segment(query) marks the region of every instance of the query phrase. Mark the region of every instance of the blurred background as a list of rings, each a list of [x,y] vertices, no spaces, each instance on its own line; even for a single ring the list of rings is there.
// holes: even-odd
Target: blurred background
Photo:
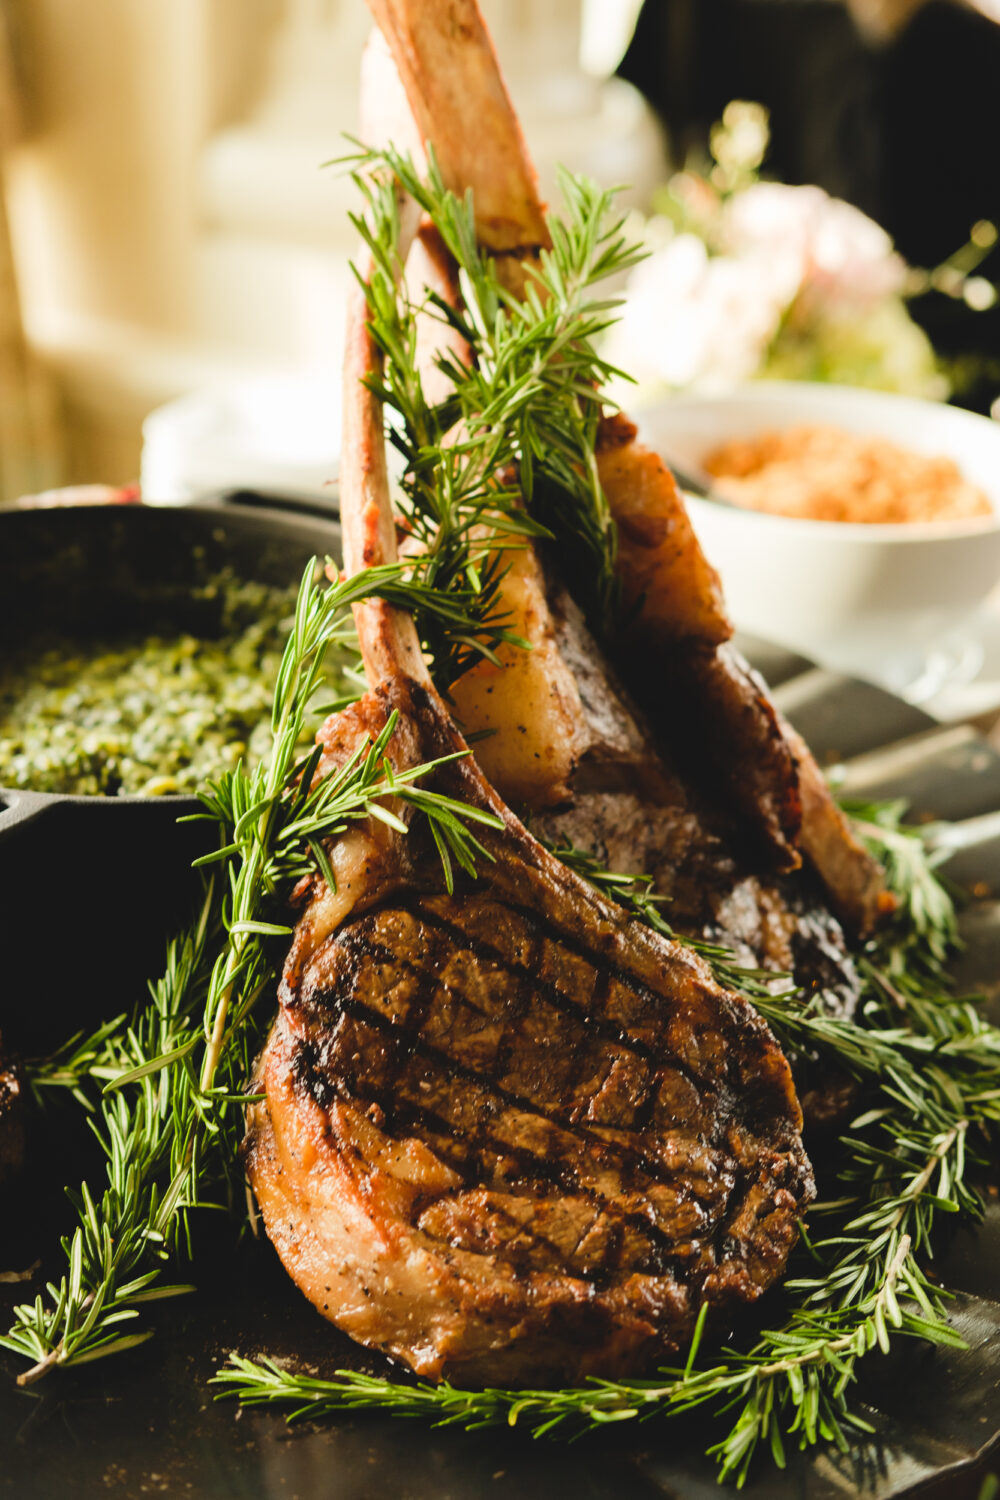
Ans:
[[[358,0],[0,0],[0,120],[6,213],[0,236],[0,492],[5,500],[60,484],[143,482],[146,499],[170,501],[231,483],[322,491],[336,469],[341,316],[352,237],[347,221],[350,185],[325,163],[356,124],[358,59],[370,20]],[[715,389],[759,373],[880,385],[990,410],[1000,390],[1000,329],[994,225],[1000,215],[1000,0],[546,0],[486,0],[484,7],[545,184],[558,161],[629,189],[625,198],[654,253],[630,285],[617,353],[640,378],[639,398],[675,389]]]

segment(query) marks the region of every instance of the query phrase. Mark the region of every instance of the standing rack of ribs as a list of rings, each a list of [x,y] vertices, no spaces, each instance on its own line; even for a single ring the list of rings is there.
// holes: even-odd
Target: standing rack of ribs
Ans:
[[[321,773],[343,764],[399,715],[389,754],[397,768],[459,753],[431,784],[502,820],[483,834],[478,876],[448,893],[427,828],[416,822],[405,837],[379,823],[358,826],[328,849],[337,885],[311,880],[281,982],[279,1016],[258,1065],[264,1099],[250,1109],[245,1161],[267,1230],[292,1277],[321,1312],[353,1337],[434,1378],[512,1382],[632,1373],[687,1344],[702,1305],[722,1324],[781,1277],[813,1188],[789,1064],[746,998],[723,989],[692,950],[650,931],[569,871],[524,827],[595,850],[611,866],[655,874],[678,931],[725,940],[740,959],[789,969],[849,1010],[857,990],[839,920],[866,933],[888,904],[878,869],[851,835],[814,761],[730,643],[731,626],[670,474],[622,416],[601,423],[596,462],[618,528],[621,590],[635,604],[629,636],[612,660],[599,648],[550,558],[526,547],[504,579],[504,603],[532,651],[508,647],[455,684],[447,706],[432,683],[411,616],[375,599],[354,609],[370,693],[323,726]],[[478,238],[516,294],[549,235],[532,168],[474,0],[369,0],[381,30],[367,51],[362,99],[377,100],[376,131],[417,155],[431,139],[447,187],[473,194]],[[360,292],[348,319],[341,496],[346,565],[350,573],[396,559],[396,530],[387,481],[382,411],[366,382],[381,368]],[[436,235],[402,202],[400,259],[452,301],[458,282]],[[494,730],[470,757],[462,731]]]
[[[770,1031],[743,996],[722,989],[700,957],[644,926],[582,881],[535,840],[486,779],[431,680],[411,616],[374,598],[355,608],[370,693],[326,724],[321,772],[341,764],[399,714],[389,753],[398,768],[457,753],[462,757],[436,770],[432,786],[498,817],[501,826],[483,830],[478,873],[449,892],[426,828],[415,822],[405,837],[379,823],[359,826],[329,849],[337,888],[317,876],[311,883],[281,980],[279,1016],[258,1063],[263,1100],[250,1108],[245,1160],[266,1229],[294,1280],[321,1312],[354,1338],[434,1378],[515,1382],[632,1373],[687,1344],[703,1304],[723,1323],[769,1288],[784,1269],[813,1186],[790,1069]],[[387,483],[382,411],[364,380],[380,369],[360,292],[351,306],[347,337],[341,500],[347,570],[352,572],[395,559],[397,539]]]
[[[630,627],[610,661],[593,640],[548,557],[515,562],[503,603],[534,651],[501,650],[502,673],[486,661],[451,690],[465,732],[495,731],[477,752],[497,788],[551,842],[583,845],[611,868],[653,875],[678,932],[729,945],[742,963],[785,971],[839,1012],[851,1013],[860,988],[841,926],[865,936],[890,904],[878,866],[852,835],[807,747],[773,707],[764,685],[735,650],[716,575],[703,555],[672,477],[660,457],[637,440],[635,426],[620,414],[601,422],[596,466],[618,530],[618,569]],[[510,289],[517,291],[550,238],[532,167],[477,6],[470,0],[444,6],[423,0],[370,0],[379,28],[368,49],[377,80],[380,122],[391,118],[393,138],[418,160],[429,139],[445,184],[460,197],[472,191],[478,240]],[[418,241],[419,279],[448,301],[457,299],[457,277],[432,230]]]

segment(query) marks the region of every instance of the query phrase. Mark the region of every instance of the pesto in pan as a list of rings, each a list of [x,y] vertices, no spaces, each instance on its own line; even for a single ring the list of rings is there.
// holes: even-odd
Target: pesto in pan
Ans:
[[[105,634],[84,641],[54,634],[39,635],[4,653],[0,665],[0,785],[39,791],[96,795],[192,793],[204,779],[236,766],[257,764],[270,745],[270,710],[278,666],[294,612],[296,591],[236,579],[223,572],[193,592],[174,616],[184,624],[171,627],[159,619],[151,633]]]

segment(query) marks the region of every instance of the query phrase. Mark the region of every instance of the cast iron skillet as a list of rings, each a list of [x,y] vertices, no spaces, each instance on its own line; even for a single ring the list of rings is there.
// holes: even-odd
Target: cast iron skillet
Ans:
[[[186,923],[200,888],[190,862],[212,845],[210,824],[177,824],[178,817],[197,808],[196,799],[56,795],[0,788],[0,1030],[9,1043],[33,1054],[56,1045],[77,1027],[99,1020],[106,1012],[106,994],[142,996],[148,978],[162,972],[164,935]],[[128,630],[156,618],[193,628],[189,587],[227,564],[242,578],[278,585],[295,585],[310,557],[339,551],[339,528],[331,514],[297,514],[238,495],[205,505],[180,508],[117,506],[0,512],[0,649],[35,629],[51,628],[76,636]]]

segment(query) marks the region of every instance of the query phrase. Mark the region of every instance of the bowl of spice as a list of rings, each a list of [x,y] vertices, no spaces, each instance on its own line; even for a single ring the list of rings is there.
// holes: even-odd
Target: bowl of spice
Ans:
[[[707,475],[712,498],[688,494],[688,509],[707,555],[721,576],[728,605],[739,627],[801,652],[829,667],[876,680],[916,701],[932,694],[949,671],[975,669],[974,616],[1000,581],[1000,424],[948,405],[860,389],[819,384],[759,382],[716,397],[677,396],[646,410],[641,423],[644,438],[682,469],[689,467]]]

